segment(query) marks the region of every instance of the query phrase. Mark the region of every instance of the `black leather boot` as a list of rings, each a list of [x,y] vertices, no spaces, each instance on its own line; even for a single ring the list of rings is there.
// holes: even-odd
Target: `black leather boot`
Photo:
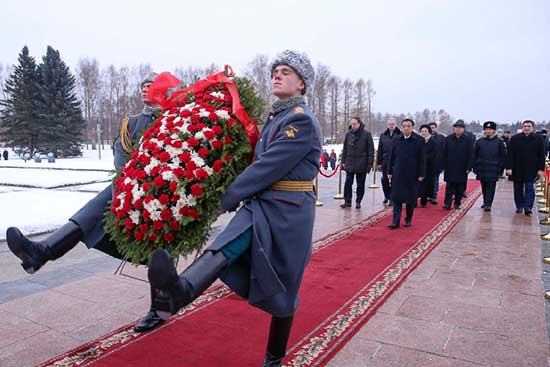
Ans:
[[[286,349],[293,321],[293,316],[282,318],[275,317],[273,316],[271,321],[267,352],[262,367],[281,367],[282,361],[286,354]]]
[[[47,261],[58,259],[78,244],[82,238],[83,234],[81,228],[75,223],[70,221],[53,232],[44,240],[36,242],[30,240],[20,232],[20,230],[14,227],[7,228],[6,237],[8,246],[12,253],[18,257],[22,262],[22,266],[27,273],[31,274],[39,270]]]
[[[159,316],[153,305],[154,303],[155,293],[154,288],[151,287],[150,290],[151,306],[148,312],[134,327],[134,331],[139,333],[148,331],[153,329],[160,325],[165,321]]]
[[[169,253],[165,250],[157,250],[153,253],[148,270],[148,277],[151,287],[156,289],[153,303],[153,307],[161,318],[165,320],[193,301],[218,278],[225,267],[228,263],[227,259],[222,252],[217,252],[207,251],[178,276],[172,259]]]

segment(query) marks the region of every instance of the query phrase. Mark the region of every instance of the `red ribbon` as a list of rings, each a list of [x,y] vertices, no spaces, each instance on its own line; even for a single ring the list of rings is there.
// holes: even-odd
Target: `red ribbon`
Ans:
[[[331,174],[325,174],[319,167],[319,172],[322,176],[326,178],[330,178],[334,176],[338,171],[339,167],[339,165],[337,165]]]
[[[223,83],[228,90],[232,98],[232,104],[233,108],[232,113],[243,126],[248,137],[253,152],[260,134],[256,123],[250,117],[242,106],[240,100],[237,88],[233,81],[228,78],[234,76],[233,70],[230,65],[225,65],[224,71],[209,76],[205,79],[200,80],[188,87],[175,92],[168,98],[166,98],[166,93],[169,88],[173,88],[180,85],[180,81],[174,76],[168,72],[161,73],[153,82],[148,91],[148,98],[160,105],[163,111],[173,106],[179,106],[185,104],[187,94],[200,92],[215,84]]]

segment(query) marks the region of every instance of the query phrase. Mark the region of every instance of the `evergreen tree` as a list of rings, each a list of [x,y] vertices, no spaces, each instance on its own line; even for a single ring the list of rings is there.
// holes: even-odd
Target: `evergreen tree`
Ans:
[[[76,79],[62,59],[58,51],[48,45],[46,55],[42,58],[42,62],[37,69],[39,90],[38,105],[38,115],[43,136],[40,148],[46,151],[52,151],[58,156],[72,156],[81,155],[81,145],[83,141],[83,135],[85,124],[75,91]]]
[[[4,92],[7,99],[0,101],[0,113],[1,121],[0,136],[9,146],[15,148],[17,152],[27,150],[32,153],[39,142],[40,138],[39,136],[40,132],[37,116],[37,69],[35,60],[30,55],[26,45],[18,56],[18,65],[14,66],[13,71],[5,82]]]

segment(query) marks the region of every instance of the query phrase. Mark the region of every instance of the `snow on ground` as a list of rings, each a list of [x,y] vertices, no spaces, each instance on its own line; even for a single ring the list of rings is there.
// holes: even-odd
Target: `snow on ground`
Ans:
[[[71,191],[75,191],[96,192],[100,193],[99,192],[104,190],[107,186],[111,185],[111,183],[109,182],[103,182],[99,183],[94,183],[90,184],[82,185],[67,187],[59,189],[57,190]]]
[[[4,240],[6,235],[7,228],[11,226],[17,226],[26,234],[38,233],[54,229],[66,223],[69,217],[97,194],[93,193],[87,193],[60,191],[37,189],[5,193],[0,193],[0,240]]]
[[[60,170],[27,169],[15,168],[0,168],[0,185],[29,186],[43,188],[51,188],[73,184],[82,184],[100,181],[109,181],[113,175],[111,172],[101,171],[82,171]]]
[[[35,163],[33,159],[26,162],[18,157],[11,150],[10,153],[9,160],[0,160],[0,167],[21,167],[44,168],[61,168],[84,169],[114,170],[114,160],[111,146],[105,145],[105,149],[101,150],[102,157],[100,161],[98,158],[98,150],[82,149],[83,155],[82,157],[56,159],[56,163],[48,163],[46,159],[42,159],[42,163]]]

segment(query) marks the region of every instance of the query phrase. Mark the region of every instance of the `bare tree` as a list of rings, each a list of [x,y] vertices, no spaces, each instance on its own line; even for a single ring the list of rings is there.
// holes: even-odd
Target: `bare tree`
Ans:
[[[96,144],[100,143],[97,139],[97,135],[94,133],[98,122],[97,109],[101,86],[101,81],[99,69],[99,64],[97,59],[87,58],[79,60],[76,69],[77,88],[81,102],[84,114],[84,117],[87,123],[88,139],[92,141],[92,149],[95,149]]]
[[[330,112],[330,140],[334,142],[337,140],[338,131],[339,107],[339,103],[341,98],[340,94],[342,86],[342,80],[336,76],[331,76],[328,81],[327,85],[329,90],[328,92],[329,96]]]
[[[356,82],[354,87],[355,95],[355,102],[354,114],[363,119],[363,115],[365,106],[365,88],[366,84],[364,80],[364,79],[361,78]]]
[[[244,75],[251,80],[260,98],[266,102],[266,106],[270,106],[274,99],[271,93],[271,87],[270,66],[268,56],[263,54],[258,54],[246,67]]]
[[[316,71],[316,77],[314,85],[311,91],[310,99],[311,98],[310,104],[313,112],[319,120],[324,136],[328,135],[327,122],[326,105],[327,107],[327,92],[328,80],[331,74],[330,70],[328,66],[322,64],[318,64]]]
[[[366,90],[365,90],[367,106],[367,118],[368,130],[372,132],[372,126],[371,122],[372,114],[373,109],[372,108],[373,99],[376,94],[376,91],[374,90],[372,81],[369,78],[366,83]]]
[[[174,71],[174,75],[180,80],[182,84],[187,86],[192,84],[198,80],[205,77],[205,70],[199,67],[189,66],[186,68],[180,67],[176,67]]]

